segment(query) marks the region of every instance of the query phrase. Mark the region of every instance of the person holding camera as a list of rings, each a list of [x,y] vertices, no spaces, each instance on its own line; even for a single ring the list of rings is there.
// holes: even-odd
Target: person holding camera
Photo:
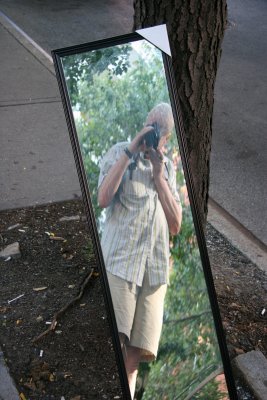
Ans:
[[[113,304],[132,399],[134,394],[139,363],[155,360],[157,353],[163,319],[164,298],[169,280],[169,233],[175,235],[179,233],[182,217],[182,209],[176,186],[176,175],[172,161],[164,156],[163,149],[169,138],[174,125],[171,107],[166,103],[160,103],[149,112],[144,127],[130,143],[126,142],[117,143],[106,154],[101,161],[98,188],[98,202],[100,207],[107,209],[101,243]]]

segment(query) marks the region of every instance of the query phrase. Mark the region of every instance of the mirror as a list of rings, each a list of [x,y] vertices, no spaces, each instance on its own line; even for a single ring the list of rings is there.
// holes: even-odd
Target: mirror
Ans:
[[[95,250],[102,271],[103,283],[123,385],[125,390],[125,397],[148,400],[163,399],[234,399],[236,396],[203,235],[200,224],[188,162],[177,93],[173,83],[170,54],[166,28],[164,25],[115,38],[53,51],[53,55],[72,145]]]

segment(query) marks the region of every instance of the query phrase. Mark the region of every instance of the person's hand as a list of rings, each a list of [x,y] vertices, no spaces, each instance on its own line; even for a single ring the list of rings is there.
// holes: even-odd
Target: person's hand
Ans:
[[[129,151],[133,154],[135,154],[141,151],[144,151],[146,148],[144,141],[144,137],[146,133],[150,131],[153,128],[150,126],[146,126],[137,134],[128,147]]]
[[[164,157],[163,152],[160,150],[159,149],[155,150],[154,148],[150,148],[148,151],[150,161],[151,161],[153,168],[153,174],[154,180],[156,180],[163,177]]]

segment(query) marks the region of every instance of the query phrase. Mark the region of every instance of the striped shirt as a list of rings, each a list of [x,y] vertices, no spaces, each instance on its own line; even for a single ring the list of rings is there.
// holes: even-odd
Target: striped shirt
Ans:
[[[135,165],[130,165],[125,172],[118,190],[107,210],[101,243],[106,269],[112,274],[141,286],[145,271],[148,273],[149,282],[151,286],[169,283],[169,231],[166,218],[154,184],[152,164],[140,154],[137,159]],[[98,188],[111,167],[124,153],[124,149],[129,143],[123,142],[115,145],[108,151],[101,161]],[[172,162],[164,156],[164,170],[165,178],[176,201],[181,202],[176,188],[176,175]],[[131,166],[134,168],[131,173]]]

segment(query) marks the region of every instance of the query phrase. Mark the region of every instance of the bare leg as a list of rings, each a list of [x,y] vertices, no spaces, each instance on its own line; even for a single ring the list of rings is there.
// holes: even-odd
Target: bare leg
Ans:
[[[130,391],[132,399],[134,399],[134,396],[137,376],[140,359],[141,351],[141,349],[132,346],[128,346],[125,344],[126,338],[125,334],[121,333],[119,333],[120,342],[124,360]]]
[[[130,346],[126,346],[126,351],[125,364],[128,380],[130,390],[132,399],[134,399],[134,397],[136,382],[138,370],[139,365],[141,356],[141,349],[134,347]]]

